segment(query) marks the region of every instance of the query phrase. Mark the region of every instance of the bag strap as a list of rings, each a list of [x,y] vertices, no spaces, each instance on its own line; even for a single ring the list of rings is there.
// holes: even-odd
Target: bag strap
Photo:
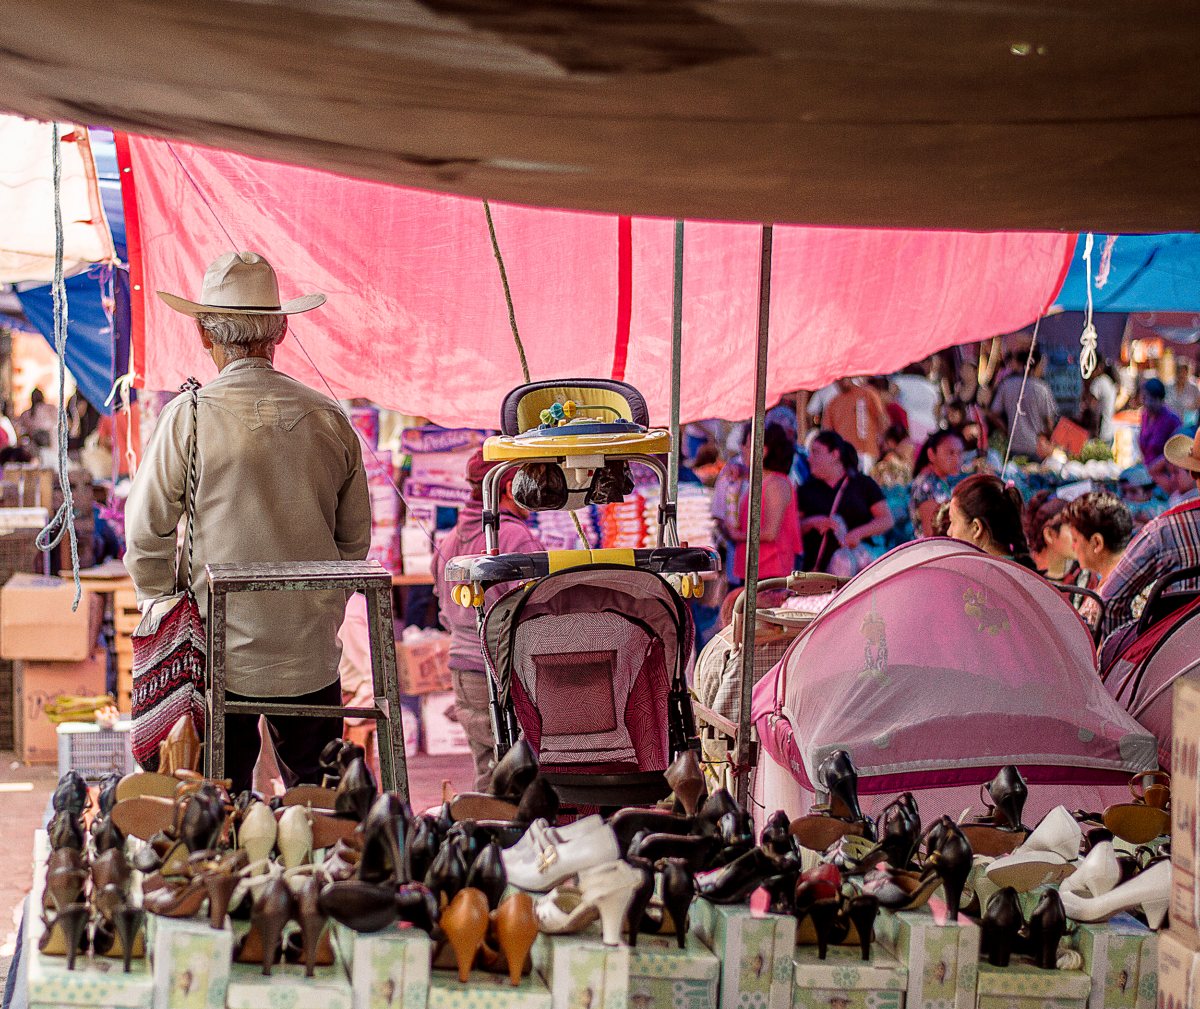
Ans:
[[[846,473],[838,486],[828,516],[831,520],[836,514],[844,493],[851,477]],[[813,570],[820,571],[820,566],[824,558],[825,551],[831,532],[827,530],[822,535],[816,560]]]
[[[198,478],[196,460],[198,433],[198,391],[201,387],[199,382],[190,376],[181,387],[181,391],[190,395],[192,406],[192,429],[189,441],[187,471],[184,492],[184,508],[187,519],[184,548],[186,555],[186,581],[184,588],[191,592],[193,569],[194,525],[195,498]],[[177,592],[180,588],[180,558],[177,554],[176,561],[175,584]]]

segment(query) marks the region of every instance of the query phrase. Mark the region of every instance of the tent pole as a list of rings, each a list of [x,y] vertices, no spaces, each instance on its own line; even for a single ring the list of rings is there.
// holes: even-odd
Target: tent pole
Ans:
[[[684,231],[684,221],[676,220],[674,235],[674,270],[671,369],[671,409],[670,422],[671,446],[669,464],[668,499],[676,503],[678,496],[678,482],[681,453],[680,430],[681,366]]]
[[[748,806],[751,745],[751,725],[750,721],[755,649],[763,470],[763,447],[765,426],[769,315],[773,233],[771,224],[762,227],[758,325],[756,338],[755,405],[752,426],[748,520],[746,554],[745,613],[741,649],[741,675],[738,732],[734,762],[736,799],[744,808]]]

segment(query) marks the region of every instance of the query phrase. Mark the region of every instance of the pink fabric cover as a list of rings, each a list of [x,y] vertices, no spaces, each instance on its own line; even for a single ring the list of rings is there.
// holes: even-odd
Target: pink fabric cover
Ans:
[[[1155,739],[1111,698],[1098,678],[1091,637],[1075,610],[1043,578],[1010,561],[992,557],[957,541],[928,539],[901,546],[864,571],[836,595],[754,690],[753,715],[766,752],[808,792],[814,790],[816,768],[829,752],[842,747],[850,752],[860,772],[860,790],[866,794],[980,783],[989,779],[1000,765],[1015,763],[1030,782],[1112,783],[1155,764]]]
[[[145,322],[135,301],[134,354],[141,387],[173,390],[190,374],[204,380],[214,375],[190,320],[170,310],[152,292],[163,290],[195,298],[206,265],[230,247],[218,217],[239,249],[261,252],[278,269],[284,299],[313,289],[328,293],[328,305],[293,320],[277,361],[282,370],[319,389],[325,388],[299,348],[302,343],[339,396],[359,396],[448,425],[494,426],[502,394],[523,381],[480,201],[382,185],[174,142],[173,148],[204,196],[194,189],[164,141],[129,137],[133,192],[131,258]],[[793,388],[817,388],[840,375],[886,373],[947,346],[1017,329],[1032,322],[1058,293],[1075,237],[1064,234],[914,232],[782,227],[775,228],[768,401]],[[636,218],[623,230],[616,216],[495,205],[493,214],[515,301],[515,312],[534,380],[574,375],[626,378],[646,396],[655,424],[668,421],[674,225],[669,221]],[[687,225],[684,275],[682,419],[748,416],[752,406],[760,242],[758,226],[696,221]]]

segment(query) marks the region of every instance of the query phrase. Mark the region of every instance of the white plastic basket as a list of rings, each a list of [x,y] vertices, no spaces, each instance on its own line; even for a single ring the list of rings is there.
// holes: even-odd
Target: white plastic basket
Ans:
[[[72,768],[89,780],[97,780],[113,770],[123,775],[133,773],[135,766],[132,754],[131,721],[118,721],[112,729],[105,729],[94,723],[65,722],[57,726],[58,754],[58,772],[60,777]]]

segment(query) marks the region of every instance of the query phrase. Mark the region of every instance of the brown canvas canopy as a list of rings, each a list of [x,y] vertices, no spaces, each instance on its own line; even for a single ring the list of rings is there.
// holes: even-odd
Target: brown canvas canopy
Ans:
[[[1200,227],[1200,18],[1188,0],[1032,0],[1005,3],[974,0],[422,0],[207,0],[123,0],[70,6],[48,0],[6,0],[0,40],[0,106],[29,116],[101,123],[414,186],[528,203],[653,215],[867,226],[1155,231]]]

